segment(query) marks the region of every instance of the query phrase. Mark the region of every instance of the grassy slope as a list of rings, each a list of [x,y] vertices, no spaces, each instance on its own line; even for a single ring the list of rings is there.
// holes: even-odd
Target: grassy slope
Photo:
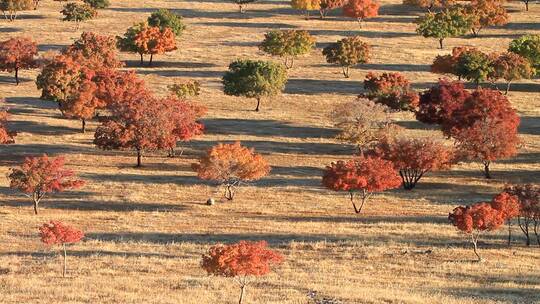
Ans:
[[[323,190],[320,185],[321,168],[330,161],[350,155],[352,148],[335,142],[328,113],[334,104],[353,99],[361,90],[361,81],[368,71],[399,71],[405,73],[419,90],[427,87],[439,77],[427,71],[433,56],[448,52],[453,45],[475,45],[486,51],[503,51],[510,40],[524,33],[540,33],[540,6],[532,4],[528,14],[517,1],[510,4],[512,23],[502,28],[485,30],[480,39],[448,39],[446,50],[436,50],[437,41],[416,36],[412,22],[418,13],[393,1],[384,1],[380,17],[366,23],[360,31],[356,22],[332,16],[327,21],[305,20],[284,1],[264,1],[250,6],[243,16],[227,1],[116,1],[95,20],[82,25],[80,32],[73,25],[59,21],[60,3],[47,0],[37,12],[30,12],[14,23],[1,22],[0,38],[23,34],[38,40],[42,50],[57,49],[77,38],[83,30],[117,35],[158,7],[172,8],[184,15],[188,29],[175,53],[157,57],[154,68],[136,67],[137,55],[121,54],[158,95],[166,94],[166,86],[179,79],[199,79],[205,86],[200,100],[209,107],[208,134],[189,144],[183,157],[172,159],[157,155],[144,159],[145,168],[134,170],[134,154],[101,152],[92,146],[92,132],[78,134],[79,122],[62,119],[54,104],[41,100],[33,82],[38,71],[23,71],[24,82],[16,88],[7,74],[0,74],[0,94],[5,97],[13,115],[13,127],[20,132],[16,145],[0,148],[0,303],[235,303],[238,292],[236,284],[228,279],[208,278],[199,267],[200,256],[210,244],[246,239],[266,239],[287,257],[286,263],[273,274],[257,282],[248,291],[248,303],[304,303],[309,289],[353,303],[531,303],[540,300],[540,249],[523,247],[521,238],[511,249],[505,247],[505,230],[493,234],[480,246],[487,263],[470,263],[474,256],[464,237],[447,224],[446,215],[456,205],[490,198],[506,182],[538,182],[540,139],[538,80],[519,82],[509,96],[522,117],[523,146],[519,157],[493,164],[495,180],[482,180],[478,164],[462,164],[447,172],[429,174],[413,192],[391,191],[370,202],[362,216],[355,216],[344,195]],[[253,113],[254,101],[223,96],[219,79],[230,61],[236,58],[266,58],[255,47],[269,28],[297,28],[310,30],[319,42],[317,51],[299,61],[291,73],[286,93],[262,104],[262,113]],[[207,147],[224,140],[239,140],[265,154],[274,169],[269,177],[243,190],[235,202],[208,207],[203,204],[208,196],[217,196],[214,188],[198,181],[188,166]],[[70,164],[89,184],[81,190],[46,198],[41,215],[34,216],[26,199],[8,189],[5,173],[24,156],[42,153],[67,155]],[[374,46],[374,58],[371,64],[353,69],[351,79],[343,79],[338,68],[326,64],[319,50],[327,43],[352,34],[359,34]],[[60,278],[60,258],[38,242],[37,226],[50,219],[61,219],[87,231],[86,241],[70,248],[70,279]],[[442,136],[413,120],[411,115],[397,115],[409,132],[419,135]]]

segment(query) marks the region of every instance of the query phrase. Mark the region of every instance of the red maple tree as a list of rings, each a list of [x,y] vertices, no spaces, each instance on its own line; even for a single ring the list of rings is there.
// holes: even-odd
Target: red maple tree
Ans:
[[[271,267],[282,263],[284,259],[280,254],[267,248],[267,242],[263,241],[257,242],[241,241],[237,243],[228,245],[219,244],[211,247],[208,252],[202,256],[202,261],[201,266],[208,274],[227,277],[235,278],[240,285],[241,291],[239,303],[243,303],[245,289],[249,282],[249,277],[257,277],[266,275],[271,271]]]
[[[38,215],[38,205],[46,193],[62,192],[67,190],[80,188],[84,185],[84,181],[76,179],[74,172],[72,170],[64,169],[65,159],[62,157],[50,158],[45,154],[43,156],[37,157],[26,157],[20,168],[12,168],[8,176],[11,188],[16,189],[22,192],[33,200],[34,212]]]
[[[230,144],[220,143],[212,148],[196,163],[192,164],[193,169],[200,179],[217,181],[225,187],[224,197],[228,200],[233,200],[236,188],[243,182],[257,180],[269,174],[271,169],[267,161],[259,154],[255,153],[254,149],[252,149],[242,146],[240,142]]]
[[[93,80],[97,86],[95,97],[100,100],[100,104],[107,106],[112,105],[116,110],[120,110],[118,108],[123,106],[127,107],[138,102],[136,100],[150,98],[151,94],[147,88],[144,81],[138,77],[134,71],[120,71],[113,69],[105,69],[97,72]]]
[[[508,244],[510,247],[511,239],[511,220],[516,217],[520,214],[520,205],[517,196],[512,195],[506,192],[502,192],[493,198],[491,202],[491,206],[495,209],[499,211],[507,222],[508,228]]]
[[[366,19],[377,16],[380,5],[372,0],[349,0],[347,4],[343,8],[343,15],[352,18],[356,18],[359,23]]]
[[[366,76],[364,83],[364,88],[367,92],[361,96],[365,97],[377,103],[383,104],[394,110],[414,110],[418,105],[419,99],[418,94],[411,89],[409,81],[401,73],[388,73],[378,74],[370,72]]]
[[[373,193],[398,188],[401,184],[401,179],[397,171],[392,163],[379,157],[371,156],[361,156],[348,161],[337,161],[326,167],[322,180],[322,184],[327,188],[336,191],[349,191],[350,200],[356,213],[360,213],[365,203]],[[360,195],[361,203],[358,208],[355,201],[355,195],[358,191]]]
[[[37,44],[29,38],[21,37],[16,37],[0,42],[0,70],[4,71],[13,72],[15,73],[16,84],[19,85],[19,70],[24,69],[37,68]]]
[[[412,138],[400,137],[402,138],[390,139],[386,138],[379,143],[375,149],[375,153],[384,159],[391,161],[398,170],[403,182],[404,189],[408,190],[412,190],[420,179],[429,171],[445,170],[450,168],[453,163],[454,159],[453,151],[441,143],[429,138]]]
[[[490,203],[482,202],[481,203],[477,203],[470,206],[461,206],[454,209],[452,213],[449,214],[449,220],[457,229],[469,235],[472,243],[474,252],[477,257],[479,262],[483,260],[482,259],[478,252],[478,240],[481,234],[486,231],[492,231],[498,229],[504,222],[504,217],[502,213],[492,207]]]
[[[69,226],[59,221],[51,221],[48,223],[43,224],[43,226],[39,228],[39,232],[41,239],[43,243],[49,246],[56,245],[61,245],[63,250],[63,267],[62,276],[65,277],[67,270],[67,257],[66,244],[75,243],[79,242],[84,236],[83,232],[79,230]]]
[[[465,89],[464,84],[458,81],[451,81],[447,79],[440,79],[438,83],[434,86],[420,94],[418,109],[415,114],[417,119],[423,123],[432,124],[440,124],[443,130],[449,130],[453,126],[449,123],[454,112],[462,107],[466,99],[470,97],[470,92]]]

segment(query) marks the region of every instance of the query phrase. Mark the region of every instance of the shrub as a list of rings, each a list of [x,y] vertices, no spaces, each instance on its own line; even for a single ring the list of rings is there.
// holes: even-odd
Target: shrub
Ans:
[[[346,161],[338,161],[327,166],[323,174],[322,183],[326,188],[336,191],[347,191],[354,209],[355,213],[359,214],[367,200],[371,197],[373,193],[398,188],[401,184],[401,180],[396,170],[391,162],[377,157],[369,156],[367,157],[361,156],[352,160]],[[355,194],[359,192],[361,201],[358,208],[355,200]]]
[[[498,26],[507,24],[509,20],[509,16],[507,13],[502,1],[500,0],[472,0],[467,7],[467,13],[472,17],[473,23],[471,29],[475,37],[479,35],[480,30],[486,27],[491,26]]]
[[[423,176],[428,172],[433,171],[446,170],[450,168],[454,160],[453,151],[445,146],[441,143],[429,138],[410,138],[402,137],[400,138],[382,140],[377,146],[375,150],[376,154],[382,158],[391,161],[398,170],[402,180],[404,189],[408,190],[412,190]]]
[[[177,83],[176,83],[167,87],[168,89],[171,93],[179,98],[185,98],[193,96],[197,96],[200,95],[200,89],[201,85],[199,81],[195,80],[187,80],[189,81],[185,81]]]
[[[18,11],[32,10],[35,6],[35,5],[32,0],[0,0],[0,9],[4,14],[4,15],[9,21],[13,21],[16,19]]]
[[[454,209],[452,213],[449,214],[449,220],[457,229],[469,235],[472,243],[474,252],[477,257],[479,262],[483,260],[482,259],[478,252],[478,248],[477,246],[479,238],[482,232],[497,230],[504,222],[504,218],[500,212],[495,209],[488,203],[483,202],[481,203],[477,203],[470,206],[463,207],[461,206]]]
[[[315,45],[315,40],[307,31],[299,30],[279,30],[275,31],[271,31],[265,34],[265,38],[259,46],[259,49],[268,54],[284,58],[284,63],[287,68],[292,68],[296,57],[307,54],[312,50]]]
[[[389,115],[390,110],[387,106],[376,103],[370,100],[359,98],[358,100],[341,104],[334,108],[331,114],[331,118],[334,122],[334,124],[340,131],[336,139],[356,145],[359,150],[360,154],[374,146],[377,142],[390,135],[397,132],[397,126],[391,123]]]
[[[491,57],[492,73],[487,77],[494,81],[497,79],[504,79],[507,83],[507,85],[505,93],[507,94],[509,91],[512,80],[513,81],[524,79],[528,79],[532,78],[535,72],[531,65],[529,61],[523,57],[517,54],[510,52],[499,54],[492,54]]]
[[[61,12],[64,16],[63,21],[70,21],[76,23],[76,27],[78,30],[80,23],[94,18],[97,16],[97,12],[95,8],[86,3],[80,4],[74,2],[66,4]]]
[[[372,0],[349,0],[347,4],[343,8],[343,15],[352,18],[356,18],[360,24],[363,20],[377,16],[380,5]]]
[[[417,93],[411,90],[409,81],[400,73],[384,73],[380,75],[371,72],[366,75],[366,79],[364,81],[364,88],[367,92],[363,96],[377,103],[383,104],[394,110],[413,111],[418,106],[419,98]]]
[[[72,189],[77,189],[84,185],[84,181],[76,179],[74,172],[70,170],[64,169],[65,159],[62,157],[50,158],[45,154],[40,157],[27,157],[19,168],[11,168],[8,177],[10,181],[10,188],[15,189],[20,191],[33,200],[34,214],[38,215],[38,206],[42,198],[48,193],[61,192]]]
[[[275,96],[283,90],[287,81],[287,74],[286,69],[282,64],[278,64],[268,61],[236,60],[229,65],[229,69],[225,74],[222,79],[225,95],[240,96],[257,99],[257,105],[255,111],[259,111],[260,103],[261,98],[265,96]]]
[[[322,19],[324,19],[327,15],[329,11],[340,8],[344,7],[348,2],[348,0],[321,0],[320,2],[320,6],[319,10],[321,18]]]
[[[51,221],[48,223],[43,224],[43,226],[39,228],[39,232],[41,239],[43,243],[50,246],[55,245],[61,245],[63,250],[63,267],[62,276],[65,277],[67,270],[67,259],[66,244],[75,243],[79,242],[84,236],[83,232],[72,227],[68,226],[63,223],[59,221]]]
[[[241,291],[239,303],[242,304],[244,298],[246,286],[248,285],[248,277],[257,277],[266,275],[271,271],[271,267],[283,263],[283,257],[278,253],[267,248],[267,242],[263,241],[257,242],[241,241],[235,244],[225,245],[219,244],[211,247],[207,253],[203,255],[202,260],[201,267],[209,274],[217,276],[236,278],[240,285]]]
[[[368,63],[370,56],[370,47],[367,43],[363,42],[359,36],[344,38],[336,42],[329,45],[323,49],[323,54],[326,58],[327,62],[339,65],[343,68],[343,74],[347,79],[349,76],[349,67],[357,64]]]
[[[174,35],[178,37],[182,35],[183,31],[185,30],[185,26],[182,21],[182,17],[179,15],[174,13],[169,10],[165,9],[161,9],[152,13],[148,18],[148,25],[151,27],[158,27],[162,32],[168,27],[174,34]]]
[[[87,4],[96,9],[104,9],[110,6],[110,4],[109,0],[83,0],[83,2]]]
[[[37,44],[29,38],[17,37],[0,42],[0,70],[10,72],[14,72],[16,84],[19,85],[19,70],[24,69],[29,69],[37,67],[37,62],[36,58],[38,54],[37,49]]]
[[[471,29],[472,23],[471,17],[465,13],[464,9],[458,6],[455,6],[436,13],[429,12],[424,16],[420,17],[416,20],[417,26],[416,32],[426,38],[435,38],[439,39],[439,45],[442,50],[444,38],[455,37],[461,36]]]
[[[225,187],[224,197],[228,200],[233,200],[235,194],[236,188],[246,181],[250,181],[257,180],[267,175],[270,171],[270,167],[265,159],[260,155],[255,153],[253,149],[246,148],[240,144],[240,141],[233,144],[225,144],[221,143],[213,147],[196,163],[192,164],[192,168],[197,173],[199,178],[206,180],[212,180],[218,182]]]
[[[7,111],[2,105],[4,101],[0,99],[0,144],[12,144],[16,141],[14,141],[14,137],[16,136],[16,132],[10,131],[7,126],[9,115]]]
[[[536,34],[536,35],[530,34],[532,35],[525,35],[512,41],[509,46],[509,51],[517,54],[529,60],[531,64],[535,69],[537,74],[540,70],[540,35]]]

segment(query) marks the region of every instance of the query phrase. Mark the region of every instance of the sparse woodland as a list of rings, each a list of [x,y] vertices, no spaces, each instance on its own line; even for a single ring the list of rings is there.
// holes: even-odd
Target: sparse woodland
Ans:
[[[0,0],[0,7],[5,17],[0,23],[0,244],[0,303],[450,303],[540,303],[540,4],[527,1],[477,0],[463,2],[430,0],[155,1],[115,0]]]

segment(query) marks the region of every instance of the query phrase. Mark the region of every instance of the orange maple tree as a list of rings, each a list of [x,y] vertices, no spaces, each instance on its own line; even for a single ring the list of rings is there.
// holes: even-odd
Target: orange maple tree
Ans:
[[[10,181],[10,188],[19,190],[27,196],[33,199],[34,214],[38,214],[38,205],[45,194],[49,193],[62,192],[67,190],[80,188],[84,185],[84,181],[76,179],[74,172],[72,170],[64,169],[65,159],[62,157],[50,158],[45,154],[43,156],[37,157],[27,157],[19,168],[11,168],[8,177]]]
[[[356,18],[359,23],[366,19],[377,16],[380,5],[372,0],[349,0],[347,4],[343,8],[343,15],[352,18]]]
[[[245,241],[241,241],[237,243],[228,245],[219,244],[211,247],[202,257],[201,267],[209,274],[219,276],[235,278],[241,287],[241,291],[239,304],[243,303],[246,286],[248,285],[250,277],[257,277],[266,275],[271,271],[271,267],[282,263],[284,259],[282,255],[274,251],[267,248],[268,245],[266,241],[255,242]]]
[[[479,35],[480,30],[486,27],[491,26],[499,26],[504,25],[508,23],[510,18],[504,6],[504,1],[500,0],[472,0],[468,6],[466,10],[468,14],[472,16],[473,25],[471,29],[475,37]]]
[[[240,142],[230,144],[220,143],[212,148],[196,163],[192,164],[192,168],[197,173],[199,178],[206,180],[212,180],[218,182],[225,187],[224,197],[229,200],[233,200],[236,188],[243,182],[257,180],[269,174],[271,168],[266,160],[260,154],[256,154],[253,149],[242,146]]]
[[[14,72],[16,84],[19,85],[19,71],[22,69],[29,69],[37,67],[37,44],[29,38],[21,37],[16,37],[0,42],[0,70],[10,72]]]
[[[49,223],[45,223],[39,228],[39,232],[41,239],[43,243],[49,246],[56,245],[61,245],[63,252],[63,267],[62,276],[65,277],[67,270],[67,257],[66,244],[76,243],[80,241],[84,236],[83,232],[79,230],[69,226],[59,221],[50,221]]]
[[[449,214],[449,220],[457,229],[469,235],[472,243],[474,252],[477,257],[479,262],[483,260],[482,259],[478,252],[478,248],[477,246],[479,237],[483,232],[496,230],[503,224],[505,219],[502,213],[492,207],[491,203],[483,202],[477,203],[470,206],[461,206],[454,209],[452,213]]]
[[[510,247],[511,239],[511,220],[516,217],[520,214],[520,205],[517,196],[510,194],[506,192],[502,192],[494,197],[491,202],[491,206],[495,209],[499,211],[507,222],[508,228],[508,244]]]
[[[98,71],[104,69],[114,69],[122,67],[123,64],[118,57],[115,38],[111,36],[100,35],[92,32],[83,32],[80,38],[76,40],[73,44],[69,46],[62,51],[63,54],[72,58],[76,62],[92,70]]]
[[[177,49],[175,35],[170,28],[161,29],[158,27],[150,27],[146,26],[135,37],[134,42],[138,49],[138,51],[142,58],[143,55],[148,54],[150,55],[149,65],[152,65],[154,55],[161,54],[172,51]]]
[[[7,126],[9,115],[7,111],[2,105],[4,101],[0,98],[0,144],[12,144],[16,141],[14,141],[14,137],[16,136],[16,132],[12,131],[9,130]]]
[[[338,161],[333,163],[325,169],[322,180],[322,184],[327,188],[336,191],[345,191],[349,192],[350,200],[356,213],[360,213],[365,203],[373,193],[398,188],[401,184],[401,179],[392,162],[373,156],[361,156],[348,161]],[[358,208],[355,199],[355,195],[358,191],[360,195],[361,203]]]

